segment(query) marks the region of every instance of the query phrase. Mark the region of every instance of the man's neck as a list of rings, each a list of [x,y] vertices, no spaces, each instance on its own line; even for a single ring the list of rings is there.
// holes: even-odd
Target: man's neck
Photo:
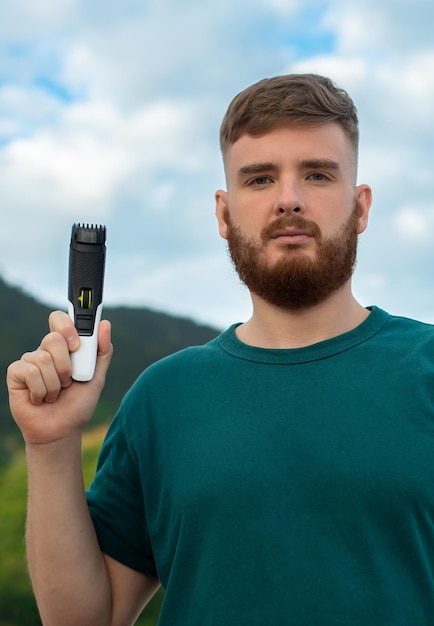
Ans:
[[[249,345],[265,348],[296,348],[305,347],[337,336],[354,329],[368,317],[369,311],[357,302],[353,296],[349,284],[345,288],[334,294],[327,300],[313,307],[297,311],[285,310],[272,305],[252,293],[253,315],[249,320],[237,328],[236,333],[240,340]]]

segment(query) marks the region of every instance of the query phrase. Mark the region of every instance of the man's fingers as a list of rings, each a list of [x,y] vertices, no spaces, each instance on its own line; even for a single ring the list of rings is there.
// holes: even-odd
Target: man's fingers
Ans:
[[[56,332],[62,335],[67,343],[69,351],[72,352],[78,349],[80,343],[78,333],[73,322],[68,314],[62,311],[53,311],[49,317],[49,327],[51,332]]]
[[[63,386],[61,377],[51,354],[46,350],[40,348],[33,352],[24,354],[21,361],[28,366],[23,372],[30,395],[31,404],[39,404],[43,401],[51,403],[56,401]],[[63,378],[68,380],[68,374],[63,372]],[[69,380],[70,378],[70,366],[64,371],[69,372]]]
[[[53,363],[62,386],[66,387],[70,385],[72,381],[72,368],[69,350],[69,345],[64,336],[58,332],[52,332],[45,336],[41,343],[39,350],[48,353]],[[44,354],[40,355],[41,363],[45,362],[44,360]]]
[[[104,384],[105,376],[110,363],[113,351],[113,347],[111,341],[111,323],[107,320],[102,320],[99,325],[98,346],[97,364],[96,365],[95,375],[102,378],[101,379],[102,384]]]
[[[102,320],[99,325],[98,344],[98,355],[103,356],[107,355],[111,356],[112,351],[111,336],[111,323],[107,320]]]
[[[39,354],[37,358],[35,353],[43,351],[34,351],[36,352],[24,354],[21,360],[10,365],[8,369],[7,380],[10,393],[27,391],[31,404],[38,406],[44,402],[55,402],[61,389],[59,379],[49,359],[47,359],[45,355]]]
[[[78,349],[80,345],[80,338],[76,329],[69,315],[61,311],[53,311],[49,317],[49,325],[51,332],[42,341],[40,348],[48,351],[52,356],[62,387],[65,388],[72,384],[72,367],[69,353]],[[99,325],[98,340],[98,354],[96,370],[102,385],[104,384],[105,376],[110,363],[113,350],[111,342],[111,323],[107,320],[102,320]]]

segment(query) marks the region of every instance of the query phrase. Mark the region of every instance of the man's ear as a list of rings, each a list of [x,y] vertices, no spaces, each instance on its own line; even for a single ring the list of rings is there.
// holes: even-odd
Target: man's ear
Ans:
[[[370,208],[372,203],[372,190],[367,184],[363,184],[359,185],[355,188],[355,192],[358,200],[359,212],[359,221],[358,234],[363,233],[366,229],[368,224],[368,220]]]
[[[227,191],[222,190],[218,190],[215,194],[216,206],[215,213],[218,223],[219,231],[221,238],[227,239],[227,225],[225,217],[226,210],[228,205],[227,202]]]

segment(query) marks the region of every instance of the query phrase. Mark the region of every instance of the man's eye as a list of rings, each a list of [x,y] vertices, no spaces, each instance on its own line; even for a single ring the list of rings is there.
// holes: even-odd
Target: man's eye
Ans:
[[[310,179],[314,181],[322,181],[327,180],[327,178],[324,174],[316,172],[309,175],[309,179]]]
[[[258,176],[253,179],[250,184],[254,186],[261,186],[269,183],[271,180],[269,177],[265,176]]]

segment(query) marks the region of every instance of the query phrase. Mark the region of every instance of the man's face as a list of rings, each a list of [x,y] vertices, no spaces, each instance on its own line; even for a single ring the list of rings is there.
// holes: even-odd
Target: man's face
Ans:
[[[355,169],[352,149],[342,129],[335,122],[319,126],[278,128],[260,137],[242,136],[229,150],[226,156],[227,192],[217,191],[217,213],[221,235],[227,239],[230,253],[235,267],[250,291],[276,306],[287,309],[301,309],[318,304],[349,281],[355,264],[358,234],[366,227],[371,192],[366,186],[354,187]]]

